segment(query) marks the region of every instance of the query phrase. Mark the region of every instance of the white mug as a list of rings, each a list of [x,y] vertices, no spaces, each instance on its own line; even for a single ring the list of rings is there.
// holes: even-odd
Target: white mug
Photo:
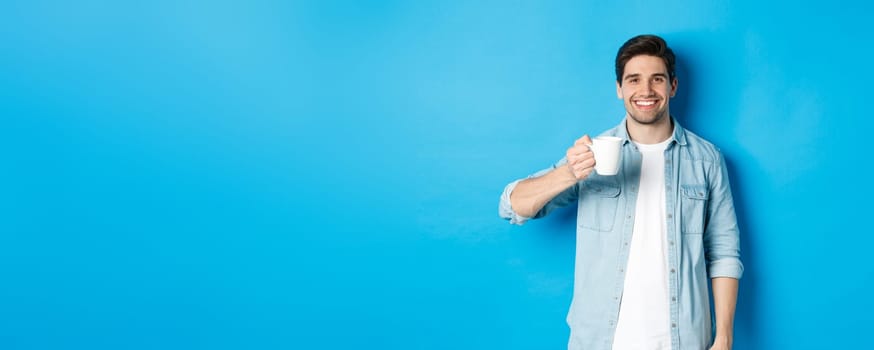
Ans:
[[[595,170],[599,175],[610,176],[618,173],[621,162],[621,151],[622,139],[618,137],[606,136],[600,136],[592,139],[592,144],[587,146],[594,152],[595,164]]]

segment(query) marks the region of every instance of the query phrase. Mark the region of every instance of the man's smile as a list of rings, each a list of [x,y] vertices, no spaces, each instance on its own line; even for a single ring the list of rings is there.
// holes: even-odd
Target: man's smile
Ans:
[[[641,109],[649,109],[654,108],[658,100],[654,99],[641,99],[639,100],[633,100],[634,105],[638,108]]]

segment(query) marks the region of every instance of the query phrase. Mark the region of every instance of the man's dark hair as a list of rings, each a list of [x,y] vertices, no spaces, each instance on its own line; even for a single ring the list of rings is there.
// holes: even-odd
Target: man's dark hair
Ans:
[[[675,78],[675,56],[672,50],[668,46],[664,39],[655,35],[640,35],[632,38],[625,42],[620,48],[616,57],[615,64],[616,80],[621,86],[625,66],[629,60],[636,56],[643,55],[655,56],[661,58],[664,62],[667,69],[670,82]]]

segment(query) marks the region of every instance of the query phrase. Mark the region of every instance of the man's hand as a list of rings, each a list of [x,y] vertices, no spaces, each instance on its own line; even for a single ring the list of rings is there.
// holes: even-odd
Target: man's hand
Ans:
[[[588,146],[592,144],[592,142],[588,135],[584,135],[584,136],[576,140],[573,146],[568,149],[566,154],[567,166],[569,170],[577,180],[582,180],[588,177],[594,168],[595,162],[593,153]]]

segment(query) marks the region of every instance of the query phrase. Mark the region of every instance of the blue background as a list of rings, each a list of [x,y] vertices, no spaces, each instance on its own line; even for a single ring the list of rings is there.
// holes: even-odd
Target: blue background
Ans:
[[[679,93],[671,109],[685,126],[719,145],[727,156],[740,218],[745,275],[741,285],[735,336],[735,349],[864,349],[872,322],[874,269],[871,259],[869,141],[871,122],[871,5],[825,1],[766,2],[748,0],[699,2],[589,1],[297,1],[3,2],[0,12],[0,349],[557,349],[566,347],[568,330],[564,322],[573,284],[573,210],[515,228],[497,217],[498,196],[506,183],[552,164],[581,134],[595,134],[620,122],[625,110],[616,98],[612,62],[619,45],[636,33],[663,35],[679,54]]]

